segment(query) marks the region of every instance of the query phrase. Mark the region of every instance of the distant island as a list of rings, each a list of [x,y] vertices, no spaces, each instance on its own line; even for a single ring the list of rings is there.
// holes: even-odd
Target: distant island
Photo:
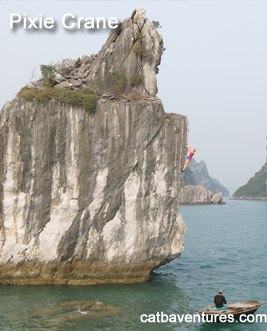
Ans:
[[[233,194],[232,199],[249,200],[267,200],[267,161],[257,173],[251,178],[249,180],[247,184],[242,186],[236,190],[237,191]]]
[[[203,161],[197,162],[194,158],[193,161],[190,165],[186,170],[184,176],[184,181],[185,185],[203,185],[207,189],[215,193],[220,192],[222,192],[223,197],[227,197],[229,196],[229,192],[226,187],[220,184],[220,182],[209,175],[206,163],[202,160]]]
[[[227,188],[221,185],[219,181],[215,179],[210,177],[206,164],[203,160],[198,163],[194,158],[193,161],[185,171],[184,174],[184,188],[181,195],[180,200],[180,204],[224,204],[225,202],[222,197],[228,197],[229,195]]]

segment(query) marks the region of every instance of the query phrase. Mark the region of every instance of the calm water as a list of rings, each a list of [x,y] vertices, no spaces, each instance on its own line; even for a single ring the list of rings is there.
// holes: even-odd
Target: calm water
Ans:
[[[229,324],[205,324],[199,325],[185,324],[141,324],[140,315],[144,313],[148,314],[157,312],[186,314],[212,303],[214,296],[221,287],[229,303],[247,300],[267,301],[267,201],[228,201],[227,205],[219,206],[182,206],[181,210],[187,226],[187,231],[185,241],[185,250],[182,256],[171,263],[156,270],[151,281],[142,284],[122,285],[103,285],[88,287],[47,286],[27,287],[0,286],[0,330],[133,330],[235,330],[266,330],[267,324],[243,324],[239,323]],[[101,301],[113,306],[121,307],[121,312],[108,316],[91,317],[74,311],[72,315],[73,319],[68,314],[64,315],[53,314],[53,304],[72,300],[80,300]],[[259,309],[258,313],[267,313],[267,304]]]

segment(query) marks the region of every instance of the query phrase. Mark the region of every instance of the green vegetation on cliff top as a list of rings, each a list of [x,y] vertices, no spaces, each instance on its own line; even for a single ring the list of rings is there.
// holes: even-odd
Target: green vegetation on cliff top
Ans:
[[[17,96],[26,100],[31,101],[35,99],[41,102],[44,102],[51,99],[75,106],[83,107],[86,111],[90,113],[94,112],[96,108],[97,98],[94,92],[90,88],[85,88],[79,91],[72,91],[68,89],[62,88],[57,88],[47,87],[43,90],[31,88],[24,87],[18,92]]]
[[[265,164],[253,177],[249,179],[248,183],[245,185],[240,187],[233,195],[233,197],[238,198],[244,197],[249,198],[263,198],[267,197],[267,167]]]

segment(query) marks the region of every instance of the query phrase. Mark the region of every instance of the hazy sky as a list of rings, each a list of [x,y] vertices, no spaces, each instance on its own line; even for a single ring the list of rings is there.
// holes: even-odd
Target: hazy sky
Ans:
[[[28,82],[34,68],[39,69],[39,65],[59,61],[65,58],[77,58],[82,55],[98,52],[107,37],[108,32],[83,32],[69,33],[60,26],[55,32],[27,32],[23,29],[12,32],[9,28],[9,13],[14,12],[36,16],[41,13],[45,16],[51,16],[60,22],[62,15],[69,12],[78,16],[109,17],[114,16],[122,20],[130,15],[135,7],[146,7],[148,19],[160,21],[162,27],[159,31],[163,36],[166,51],[163,56],[158,77],[158,95],[162,100],[166,112],[177,112],[188,116],[190,132],[189,143],[197,148],[196,159],[206,161],[211,176],[217,179],[232,191],[247,181],[265,162],[265,152],[267,129],[267,2],[258,0],[244,1],[233,0],[187,1],[111,1],[0,1],[0,11],[1,57],[0,65],[1,81],[0,108],[8,100],[14,97],[19,89]]]

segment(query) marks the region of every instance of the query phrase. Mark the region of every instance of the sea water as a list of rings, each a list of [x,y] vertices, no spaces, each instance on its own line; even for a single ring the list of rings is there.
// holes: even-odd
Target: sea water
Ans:
[[[0,286],[0,330],[119,330],[235,330],[267,330],[267,324],[255,323],[200,324],[184,323],[141,323],[140,318],[141,314],[154,314],[161,312],[168,314],[187,314],[213,303],[213,298],[221,288],[228,303],[250,300],[267,301],[267,201],[239,201],[229,200],[226,205],[180,206],[180,209],[187,227],[184,251],[181,257],[154,271],[152,279],[146,283],[125,285],[105,285],[76,287],[72,286]],[[120,308],[120,311],[106,316],[96,314],[92,316],[85,311],[76,310],[72,312],[68,311],[59,315],[53,312],[54,305],[64,301],[83,300],[96,301]],[[267,308],[265,304],[256,313],[267,314]]]

